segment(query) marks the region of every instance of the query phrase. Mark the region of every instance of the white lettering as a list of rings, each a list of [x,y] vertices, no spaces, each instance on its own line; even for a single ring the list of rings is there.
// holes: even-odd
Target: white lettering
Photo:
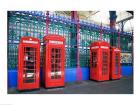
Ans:
[[[119,49],[115,49],[114,51],[121,51]]]
[[[38,44],[38,42],[37,41],[33,41],[23,40],[23,43],[27,43]]]
[[[61,41],[56,41],[50,40],[49,43],[54,44],[63,44],[63,42]]]
[[[90,49],[95,49],[99,48],[99,46],[95,46]]]
[[[109,49],[108,48],[107,46],[101,46],[101,48],[105,49]]]

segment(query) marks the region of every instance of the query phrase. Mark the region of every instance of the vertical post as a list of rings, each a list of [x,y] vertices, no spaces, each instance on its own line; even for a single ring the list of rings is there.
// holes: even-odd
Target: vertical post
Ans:
[[[116,15],[116,11],[109,11],[110,15],[110,27],[111,29],[115,29],[116,25],[116,20],[117,16]]]
[[[114,32],[116,25],[116,20],[117,16],[116,15],[116,11],[109,11],[110,17],[110,28],[112,35],[112,37],[110,41],[111,46],[114,46]]]
[[[118,28],[118,47],[120,50],[120,30]]]
[[[121,25],[121,32],[123,32],[124,28],[124,22],[122,20]]]
[[[49,28],[48,30],[49,26],[49,11],[47,11],[46,14],[46,35],[48,35],[48,32]]]
[[[71,11],[71,27],[70,32],[71,30],[70,40],[70,44],[71,48],[70,53],[71,51],[70,56],[70,60],[71,58],[70,63],[71,67],[75,66],[74,67],[76,66],[76,60],[77,54],[76,56],[77,53],[75,49],[76,49],[76,42],[77,44],[76,35],[76,27],[75,22],[76,18],[75,13],[76,15],[75,11]]]
[[[79,18],[77,12],[78,11],[72,11],[71,13],[73,21],[75,21],[76,25],[76,34],[77,38],[76,36],[77,41],[76,41],[77,55],[76,53],[77,57],[77,64],[76,77],[77,81],[81,81],[82,79],[82,72],[80,66],[80,55],[79,51],[80,39],[80,27]]]
[[[103,29],[102,28],[102,24],[101,22],[100,31],[100,41],[102,41]]]
[[[134,64],[134,48],[133,50],[134,46],[134,42],[133,44],[134,39],[133,34],[133,29],[132,32],[132,68]]]

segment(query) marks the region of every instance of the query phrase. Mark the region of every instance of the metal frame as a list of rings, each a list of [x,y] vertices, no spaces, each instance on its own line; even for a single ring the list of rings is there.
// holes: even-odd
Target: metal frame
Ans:
[[[41,68],[42,66],[42,54],[43,36],[47,34],[46,29],[46,16],[45,12],[37,11],[31,11],[33,12],[27,11],[10,11],[12,12],[8,12],[8,68],[12,69],[18,67],[16,66],[17,62],[17,59],[16,61],[17,55],[17,44],[19,43],[19,39],[23,36],[29,36],[35,37],[40,39],[41,47]],[[68,17],[65,17],[49,13],[48,20],[49,20],[48,25],[48,33],[53,34],[58,34],[58,33],[66,39],[66,46],[65,44],[66,52],[66,62],[65,66],[68,67],[76,67],[76,61],[75,57],[77,52],[74,52],[77,50],[76,45],[75,47],[77,41],[76,38],[77,33],[76,28],[76,26],[77,22],[70,19],[72,18]],[[79,20],[80,30],[80,43],[79,47],[80,55],[80,66],[83,67],[89,67],[89,47],[90,43],[99,39],[100,27],[100,26],[93,23],[91,23],[85,20]],[[123,42],[125,46],[121,46],[121,51],[124,52],[129,52],[129,53],[133,50],[130,50],[126,47],[129,41],[126,40],[131,40],[133,36],[129,33],[126,32],[120,33],[120,37],[121,45]],[[103,40],[108,42],[109,44],[110,42],[110,38],[114,35],[115,36],[117,36],[117,30],[111,30],[109,29],[111,28],[102,26],[103,34]],[[112,36],[111,32],[115,33]],[[71,33],[73,33],[73,37],[72,35]]]

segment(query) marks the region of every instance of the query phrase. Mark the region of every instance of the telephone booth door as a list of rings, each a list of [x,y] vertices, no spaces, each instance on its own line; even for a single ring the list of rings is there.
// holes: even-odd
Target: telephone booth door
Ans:
[[[109,64],[110,53],[109,44],[107,42],[101,41],[97,41],[99,42],[93,42],[90,47],[90,79],[93,80],[102,81],[109,80],[109,72],[110,62]]]
[[[111,64],[110,77],[112,79],[120,79],[121,75],[121,71],[120,62],[120,49],[115,47],[112,47],[111,50]]]
[[[45,42],[44,47],[45,47],[44,50],[46,50],[44,54],[46,54],[45,63],[44,73],[45,87],[48,88],[55,87],[59,87],[64,86],[64,74],[65,58],[65,53],[64,38],[62,36],[58,35],[48,35],[44,37],[44,44]]]
[[[110,66],[110,51],[109,47],[103,47],[105,48],[101,48],[101,61],[100,62],[101,66],[100,64],[101,70],[100,68],[101,71],[100,72],[101,76],[99,77],[101,81],[102,80],[109,80],[109,76]],[[102,46],[101,45],[101,47],[102,47]]]
[[[90,60],[91,58],[90,63],[90,79],[93,80],[97,80],[95,79],[99,77],[97,77],[99,74],[99,72],[97,72],[99,68],[98,64],[99,60],[98,62],[99,59],[98,54],[99,50],[98,52],[99,49],[96,47],[91,47],[90,56],[91,57]]]
[[[34,89],[39,88],[39,72],[40,66],[39,68],[40,62],[40,44],[38,39],[30,37],[24,37],[20,39],[20,42],[18,48],[18,78],[17,89],[19,90]]]

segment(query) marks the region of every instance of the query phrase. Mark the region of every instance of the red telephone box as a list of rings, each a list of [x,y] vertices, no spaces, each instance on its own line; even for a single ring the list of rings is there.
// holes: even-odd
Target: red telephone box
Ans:
[[[115,47],[111,47],[111,55],[110,53],[111,57],[111,61],[110,65],[111,67],[110,74],[110,78],[113,79],[120,79],[121,75],[121,71],[120,62],[120,49]]]
[[[64,41],[65,41],[64,37],[60,36],[61,35],[57,35],[49,34],[51,35],[44,36],[43,41],[44,41],[43,52],[44,59],[43,72],[43,78],[45,83],[44,83],[46,88],[57,87],[65,86],[64,85],[64,74],[65,58],[65,46]]]
[[[96,41],[98,42],[93,42],[90,47],[90,79],[93,80],[102,81],[109,80],[109,76],[110,64],[110,46],[107,42],[101,41]]]
[[[40,43],[38,39],[37,38],[29,37],[22,37],[20,40],[20,42],[18,48],[18,78],[17,89],[19,90],[34,89],[39,88],[39,84],[40,78],[39,79],[40,63]]]

